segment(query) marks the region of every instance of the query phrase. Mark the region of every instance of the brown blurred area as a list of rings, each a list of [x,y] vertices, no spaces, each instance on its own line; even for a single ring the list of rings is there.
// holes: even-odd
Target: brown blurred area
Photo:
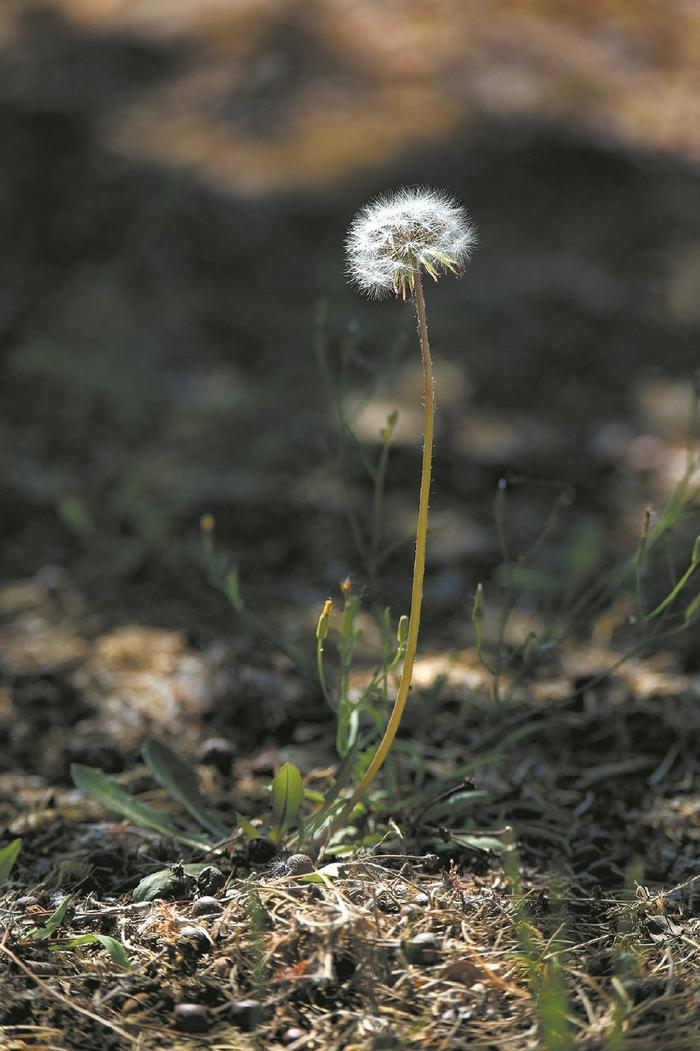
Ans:
[[[226,623],[225,604],[207,590],[197,559],[197,522],[202,512],[215,512],[221,537],[238,559],[254,605],[313,607],[349,568],[362,575],[344,513],[348,495],[362,514],[372,495],[357,463],[340,484],[332,412],[312,353],[319,302],[326,304],[328,354],[337,363],[349,332],[361,332],[349,384],[357,392],[371,384],[374,365],[412,324],[399,304],[365,305],[344,286],[342,238],[353,212],[373,193],[404,182],[444,186],[466,202],[480,229],[481,246],[467,279],[431,290],[433,341],[444,375],[434,505],[434,608],[457,608],[497,561],[490,506],[497,478],[527,479],[512,508],[515,539],[535,536],[555,491],[573,488],[572,520],[602,522],[615,549],[633,542],[643,504],[663,501],[684,462],[688,380],[696,366],[700,317],[700,6],[691,0],[600,0],[584,5],[543,0],[276,0],[5,0],[0,11],[0,136],[2,140],[0,333],[3,375],[0,463],[4,475],[2,575],[20,579],[51,563],[74,576],[109,623],[137,616],[176,627]],[[410,349],[404,347],[401,372],[389,371],[358,420],[359,435],[372,455],[385,410],[403,410],[390,480],[387,530],[399,542],[411,525],[416,467],[415,380]],[[410,553],[405,544],[387,566],[386,593],[401,603]]]
[[[248,193],[323,184],[386,162],[417,142],[439,141],[455,129],[483,116],[537,116],[559,121],[644,148],[667,150],[696,160],[700,152],[700,7],[692,0],[600,0],[584,5],[558,0],[363,0],[196,0],[6,0],[1,31],[6,48],[14,48],[28,78],[36,77],[26,23],[38,16],[60,20],[68,31],[91,33],[106,44],[111,36],[181,55],[177,70],[143,90],[125,90],[104,130],[107,143],[127,154],[185,166],[231,190]],[[52,97],[91,90],[77,69],[67,84],[51,83]]]

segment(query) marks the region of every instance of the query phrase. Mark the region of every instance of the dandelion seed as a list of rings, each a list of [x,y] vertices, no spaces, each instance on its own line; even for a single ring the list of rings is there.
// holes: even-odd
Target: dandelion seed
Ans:
[[[461,273],[476,242],[476,232],[465,210],[447,193],[422,187],[406,188],[378,197],[363,208],[350,226],[346,242],[348,276],[361,292],[379,298],[392,292],[405,298],[408,292],[413,292],[416,276],[421,267],[436,280],[441,272]]]

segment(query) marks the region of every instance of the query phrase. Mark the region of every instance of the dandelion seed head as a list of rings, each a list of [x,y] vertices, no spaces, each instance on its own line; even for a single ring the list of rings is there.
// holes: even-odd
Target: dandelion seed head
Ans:
[[[392,292],[404,296],[413,289],[416,275],[421,267],[436,280],[441,273],[450,272],[458,276],[467,262],[476,241],[475,229],[463,207],[447,193],[423,187],[408,187],[378,197],[363,207],[351,224],[346,240],[347,268],[348,276],[360,291],[378,299]]]

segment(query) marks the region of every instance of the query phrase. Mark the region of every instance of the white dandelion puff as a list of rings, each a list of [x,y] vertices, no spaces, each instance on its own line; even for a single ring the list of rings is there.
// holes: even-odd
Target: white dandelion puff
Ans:
[[[461,273],[476,242],[475,229],[465,209],[447,193],[423,187],[407,187],[378,197],[362,208],[350,226],[346,241],[347,273],[360,292],[379,298],[393,292],[406,298],[407,291],[413,291],[417,272],[421,267],[436,280],[441,272]]]

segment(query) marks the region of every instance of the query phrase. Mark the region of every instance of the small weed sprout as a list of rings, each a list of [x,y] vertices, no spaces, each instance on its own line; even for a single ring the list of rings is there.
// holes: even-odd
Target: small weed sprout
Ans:
[[[383,736],[371,761],[338,821],[342,823],[349,809],[363,798],[385,761],[396,735],[408,698],[419,635],[425,565],[433,442],[435,400],[432,362],[428,336],[422,276],[423,269],[435,280],[443,273],[461,274],[475,244],[475,230],[464,209],[447,194],[424,188],[403,188],[392,194],[381,196],[364,207],[350,226],[346,243],[348,275],[359,291],[377,299],[393,293],[405,300],[410,295],[415,308],[423,374],[423,449],[410,610],[400,682],[392,711]]]

